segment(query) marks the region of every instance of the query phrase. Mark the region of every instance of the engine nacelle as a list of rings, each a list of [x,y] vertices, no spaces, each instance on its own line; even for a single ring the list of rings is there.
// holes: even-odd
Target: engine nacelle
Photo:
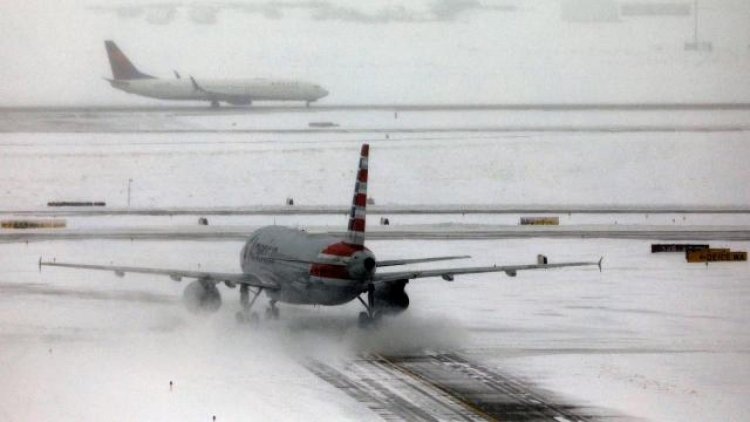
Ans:
[[[189,284],[185,289],[183,293],[183,301],[187,309],[193,313],[215,313],[221,306],[221,296],[215,284],[211,282],[203,280],[197,280]]]
[[[405,286],[408,282],[408,280],[398,280],[387,284],[386,284],[376,289],[374,297],[376,310],[383,314],[393,315],[398,314],[404,311],[408,308],[410,301],[408,296],[405,290]]]

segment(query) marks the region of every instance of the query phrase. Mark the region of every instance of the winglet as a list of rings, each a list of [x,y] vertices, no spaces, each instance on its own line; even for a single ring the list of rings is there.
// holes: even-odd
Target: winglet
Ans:
[[[597,264],[598,267],[600,272],[602,272],[602,267],[603,257],[604,256],[600,257],[600,259]]]
[[[348,223],[348,229],[345,243],[356,246],[363,247],[365,239],[365,231],[367,196],[368,166],[369,148],[369,144],[365,143],[361,145],[361,152],[360,157]]]

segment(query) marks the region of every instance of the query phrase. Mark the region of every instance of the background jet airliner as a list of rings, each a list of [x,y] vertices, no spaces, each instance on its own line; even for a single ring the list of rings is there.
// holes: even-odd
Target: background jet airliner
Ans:
[[[339,305],[358,299],[366,310],[359,315],[360,324],[366,326],[384,314],[399,314],[409,306],[409,298],[405,291],[406,284],[413,279],[429,277],[441,277],[448,281],[461,274],[501,272],[514,277],[517,271],[524,270],[596,265],[601,269],[601,259],[597,262],[538,263],[526,265],[446,268],[442,269],[377,272],[379,268],[417,263],[464,258],[469,256],[452,256],[378,261],[375,256],[365,245],[365,225],[366,213],[369,145],[363,143],[346,236],[342,238],[309,234],[303,230],[277,226],[268,226],[257,230],[247,241],[240,254],[241,273],[223,273],[123,266],[77,264],[39,261],[39,266],[52,266],[114,271],[119,277],[129,272],[166,275],[177,281],[186,278],[197,279],[187,286],[182,296],[190,311],[217,311],[222,303],[217,284],[223,283],[230,288],[239,286],[242,311],[237,313],[238,320],[256,319],[258,314],[249,312],[261,292],[265,291],[270,300],[266,316],[278,318],[277,302],[316,305]]]
[[[162,79],[140,72],[117,46],[113,41],[104,41],[113,75],[113,79],[104,78],[115,88],[126,92],[153,98],[173,100],[192,100],[209,101],[213,107],[218,107],[220,102],[226,102],[235,105],[248,105],[255,101],[304,101],[306,105],[328,95],[328,91],[316,84],[295,80],[267,79],[257,78],[251,79],[197,80],[191,76],[185,80],[175,71],[175,79]]]

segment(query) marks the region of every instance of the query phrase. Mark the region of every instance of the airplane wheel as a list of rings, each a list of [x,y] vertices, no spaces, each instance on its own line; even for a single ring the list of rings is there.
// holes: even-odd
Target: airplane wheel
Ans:
[[[358,320],[359,327],[364,329],[365,328],[369,328],[370,324],[371,325],[372,321],[367,312],[360,312]]]
[[[363,329],[368,329],[374,327],[379,323],[381,315],[379,313],[375,313],[371,318],[367,312],[361,312],[358,319],[359,327]]]
[[[247,324],[245,323],[255,324],[259,323],[260,319],[256,311],[249,314],[239,311],[235,315],[237,322],[241,324]]]

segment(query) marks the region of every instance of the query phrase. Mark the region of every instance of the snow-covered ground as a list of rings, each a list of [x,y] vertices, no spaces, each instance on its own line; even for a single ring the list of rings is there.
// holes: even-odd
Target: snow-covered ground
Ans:
[[[54,241],[0,244],[0,420],[212,420],[270,419],[277,420],[377,420],[376,414],[306,370],[304,359],[344,359],[365,351],[455,350],[518,375],[580,403],[639,418],[662,421],[744,420],[750,409],[746,397],[750,389],[750,289],[747,263],[688,264],[680,254],[651,254],[648,240],[597,240],[527,239],[473,241],[373,241],[368,244],[380,259],[461,254],[473,255],[466,265],[533,262],[540,252],[554,261],[606,259],[603,273],[594,268],[519,273],[516,279],[494,274],[461,277],[452,283],[429,279],[409,283],[411,309],[373,334],[356,329],[357,302],[336,308],[282,306],[282,319],[254,328],[236,325],[233,314],[239,307],[237,291],[224,288],[225,309],[205,319],[186,313],[179,300],[183,285],[165,278],[53,269],[36,270],[39,255],[63,260],[224,271],[238,271],[239,241]],[[303,204],[346,204],[350,199],[358,148],[363,139],[372,142],[369,191],[379,204],[634,204],[741,205],[749,203],[747,159],[750,155],[746,131],[690,132],[401,133],[384,140],[383,134],[113,133],[0,133],[0,201],[5,209],[41,208],[49,200],[72,199],[105,200],[112,206],[125,206],[128,178],[132,178],[132,203],[140,207],[281,204],[288,195]],[[194,224],[190,217],[124,217],[70,218],[74,227]],[[746,224],[747,216],[688,215],[684,221],[671,215],[619,216],[630,224]],[[343,224],[343,217],[287,216],[276,220],[278,224]],[[212,217],[212,224],[263,224],[270,217]],[[517,216],[454,217],[461,222],[515,223]],[[563,223],[613,223],[609,215],[580,217],[562,216]],[[748,251],[750,242],[723,242],[715,245]],[[419,119],[445,120],[439,112]],[[413,223],[412,216],[402,216],[395,223]],[[205,125],[202,115],[193,124]]]
[[[178,300],[183,284],[146,276],[120,278],[108,273],[85,273],[62,269],[37,272],[35,261],[41,255],[76,260],[128,262],[166,267],[232,270],[237,268],[239,242],[147,242],[83,241],[0,245],[3,273],[0,282],[0,362],[0,412],[5,420],[104,420],[205,420],[215,413],[222,420],[238,420],[249,415],[261,418],[330,420],[374,417],[365,408],[307,372],[301,362],[304,358],[330,359],[351,357],[362,351],[411,352],[422,350],[458,350],[527,378],[576,402],[653,420],[741,420],[750,410],[746,401],[750,373],[748,319],[747,263],[688,265],[680,254],[650,255],[648,241],[507,240],[503,241],[374,241],[369,246],[382,258],[467,253],[474,257],[468,264],[531,262],[538,251],[556,260],[606,258],[604,270],[586,269],[520,273],[516,278],[494,275],[466,276],[450,284],[437,279],[410,283],[412,306],[404,316],[388,322],[373,339],[356,328],[357,303],[338,308],[282,307],[283,319],[257,328],[237,326],[232,317],[238,307],[236,290],[223,289],[225,309],[206,319],[187,314]],[[723,246],[747,251],[750,242],[724,242]],[[168,389],[170,379],[177,385],[171,394]]]
[[[0,133],[0,201],[4,208],[30,209],[44,207],[49,200],[105,200],[109,206],[126,207],[128,182],[131,178],[131,206],[138,207],[207,206],[240,206],[283,203],[290,195],[299,204],[348,204],[359,145],[366,141],[372,144],[370,195],[380,204],[598,204],[612,206],[635,204],[670,205],[743,205],[750,202],[747,131],[626,132],[493,132],[489,131],[440,133],[419,129],[415,132],[398,132],[386,138],[384,133],[245,133],[239,132],[203,133]],[[442,112],[399,113],[398,124],[419,128],[428,120],[439,126],[444,120],[463,121],[466,128],[479,128],[493,120],[508,120],[503,111],[485,112],[456,111],[448,120]],[[747,112],[672,112],[654,112],[665,120],[682,120],[704,125],[714,121],[747,119]],[[316,110],[307,115],[297,110],[270,115],[279,130],[293,126],[294,119],[319,120]],[[394,120],[390,112],[366,111],[349,112],[350,119],[373,120],[372,128],[384,128]],[[605,113],[609,125],[632,125],[642,113]],[[206,116],[202,113],[192,117],[195,124],[219,127],[224,115]],[[240,125],[261,123],[257,113],[234,116]],[[546,112],[529,112],[518,120],[533,120],[542,127]],[[590,112],[591,120],[598,121],[603,113]],[[569,123],[585,120],[574,112]],[[278,122],[282,117],[292,120],[286,126]]]

